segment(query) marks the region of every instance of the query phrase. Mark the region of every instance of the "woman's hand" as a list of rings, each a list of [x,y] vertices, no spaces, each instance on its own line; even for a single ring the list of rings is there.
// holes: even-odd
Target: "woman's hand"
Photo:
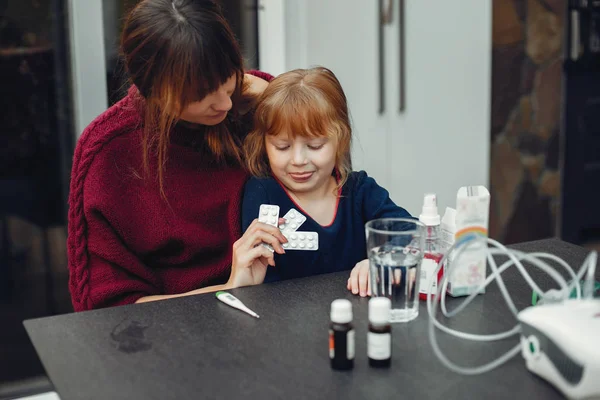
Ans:
[[[244,94],[251,95],[255,97],[259,97],[265,90],[269,83],[265,80],[254,75],[250,74],[244,74]]]
[[[244,82],[242,92],[242,101],[240,107],[240,111],[243,115],[251,109],[255,107],[258,99],[263,93],[269,83],[265,80],[256,76],[249,74],[244,74]]]
[[[352,291],[353,294],[360,294],[360,297],[371,296],[371,290],[369,272],[369,260],[365,259],[356,264],[356,266],[352,269],[347,285],[348,290]]]
[[[265,243],[270,244],[278,254],[284,254],[285,250],[283,249],[282,244],[288,241],[277,227],[262,223],[255,219],[240,239],[235,242],[233,246],[233,252],[232,271],[227,286],[232,288],[259,284],[263,282],[269,265],[275,266],[274,253],[260,244]],[[280,218],[278,225],[285,222],[284,218]]]

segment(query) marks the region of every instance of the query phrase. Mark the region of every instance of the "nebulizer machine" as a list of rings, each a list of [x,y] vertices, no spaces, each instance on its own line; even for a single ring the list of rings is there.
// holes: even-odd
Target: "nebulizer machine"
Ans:
[[[444,275],[437,287],[437,294],[427,298],[429,321],[428,335],[434,352],[443,365],[460,374],[473,375],[489,372],[521,353],[528,370],[549,382],[570,399],[600,398],[600,299],[594,298],[597,255],[595,251],[590,253],[577,273],[561,258],[547,253],[527,253],[507,248],[499,242],[482,235],[471,235],[470,239],[455,242],[445,253],[437,268],[444,266]],[[445,326],[436,317],[439,307],[445,317],[450,318],[464,310],[492,281],[496,281],[509,308],[518,322],[513,328],[505,332],[485,335],[458,331]],[[459,366],[444,355],[437,342],[437,329],[462,339],[483,342],[489,342],[506,339],[514,336],[519,338],[518,343],[509,351],[487,364],[475,367]],[[492,272],[454,309],[449,311],[446,305],[446,293],[454,271],[461,268],[461,254],[482,251]],[[506,269],[516,267],[525,281],[540,298],[538,303],[519,312],[510,296],[501,275]],[[545,272],[555,281],[559,288],[543,291],[530,276],[523,264],[527,263]],[[555,263],[565,270],[569,277],[568,282],[548,261]],[[493,256],[509,257],[507,261],[498,266]],[[431,291],[434,281],[429,281]]]

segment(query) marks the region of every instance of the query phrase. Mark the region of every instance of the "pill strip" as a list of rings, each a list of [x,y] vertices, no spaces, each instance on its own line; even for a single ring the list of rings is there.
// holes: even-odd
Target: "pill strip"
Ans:
[[[278,226],[284,236],[288,239],[287,243],[282,244],[282,247],[287,250],[306,250],[311,251],[318,250],[319,246],[318,233],[314,232],[297,231],[306,220],[308,218],[298,211],[292,208],[283,217],[286,221]],[[273,226],[277,226],[280,209],[278,205],[262,204],[259,209],[259,221]],[[271,245],[264,243],[262,245],[269,249],[270,251],[274,251]]]

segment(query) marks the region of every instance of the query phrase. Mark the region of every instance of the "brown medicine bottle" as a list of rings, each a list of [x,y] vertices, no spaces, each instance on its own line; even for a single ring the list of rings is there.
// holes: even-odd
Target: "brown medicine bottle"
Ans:
[[[387,368],[391,366],[391,327],[390,320],[391,300],[385,297],[374,297],[369,300],[369,327],[367,345],[367,350],[370,367]]]
[[[355,345],[355,332],[352,323],[353,316],[352,311],[352,306],[349,300],[343,299],[337,299],[332,302],[330,316],[331,322],[329,328],[329,355],[331,363],[331,368],[339,370],[349,370],[354,367]]]

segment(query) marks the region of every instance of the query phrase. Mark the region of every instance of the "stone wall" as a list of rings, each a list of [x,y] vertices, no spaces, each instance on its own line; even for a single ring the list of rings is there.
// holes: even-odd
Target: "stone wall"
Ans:
[[[506,244],[556,236],[556,219],[559,208],[560,180],[559,160],[560,146],[559,142],[563,35],[563,27],[566,10],[566,0],[493,0],[492,99],[492,125],[490,186],[492,202],[490,213],[490,236]]]

